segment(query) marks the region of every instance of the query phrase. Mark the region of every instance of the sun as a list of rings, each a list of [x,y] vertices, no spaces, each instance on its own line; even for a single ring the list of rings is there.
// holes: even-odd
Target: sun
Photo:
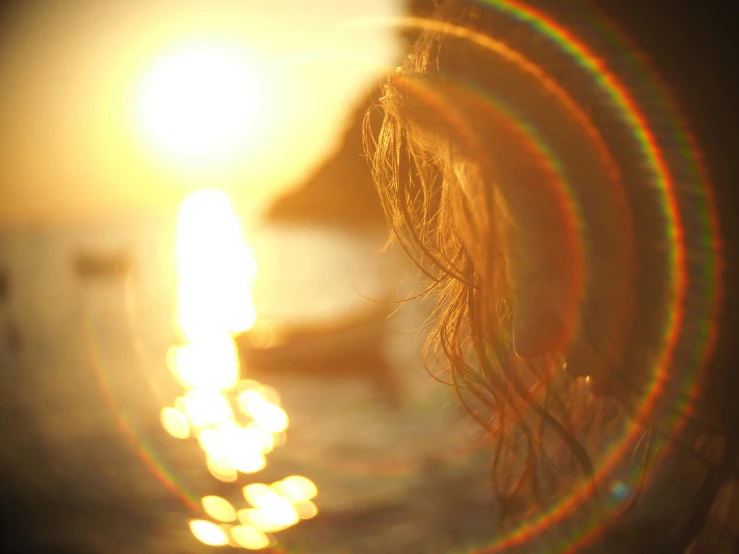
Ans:
[[[249,146],[249,141],[256,137],[260,128],[264,105],[263,78],[256,64],[240,49],[219,42],[197,41],[174,48],[156,60],[144,74],[135,96],[135,117],[138,126],[149,145],[172,161],[185,166],[199,166],[223,163]]]

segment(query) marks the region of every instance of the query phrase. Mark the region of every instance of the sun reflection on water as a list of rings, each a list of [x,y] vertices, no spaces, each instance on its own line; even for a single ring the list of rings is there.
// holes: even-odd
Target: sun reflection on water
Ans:
[[[290,418],[281,406],[279,392],[252,380],[240,380],[240,363],[233,336],[251,328],[257,319],[249,288],[257,274],[256,259],[243,237],[241,225],[226,194],[212,189],[191,194],[181,205],[177,225],[176,251],[179,283],[178,292],[177,327],[184,342],[170,349],[166,363],[185,392],[161,412],[161,423],[168,434],[180,439],[194,437],[203,450],[207,467],[213,477],[223,482],[237,482],[240,474],[254,474],[266,466],[266,455],[283,442]],[[190,525],[193,535],[203,543],[214,546],[232,544],[248,549],[261,549],[275,542],[270,535],[316,515],[317,509],[311,500],[318,492],[313,482],[303,476],[291,476],[272,484],[250,483],[242,488],[244,498],[251,507],[239,509],[226,499],[218,496],[206,496],[201,499],[204,512],[219,523],[205,520],[191,520]]]

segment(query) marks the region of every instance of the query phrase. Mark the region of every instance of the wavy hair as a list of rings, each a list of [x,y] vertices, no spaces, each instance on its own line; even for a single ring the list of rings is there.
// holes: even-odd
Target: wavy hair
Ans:
[[[572,487],[574,482],[593,475],[593,461],[588,448],[600,443],[607,429],[619,426],[619,408],[613,401],[590,397],[582,380],[571,379],[561,371],[561,360],[552,354],[529,362],[515,356],[512,345],[511,279],[498,222],[510,217],[494,187],[474,187],[481,195],[474,200],[485,207],[481,218],[471,209],[469,197],[462,192],[466,181],[480,181],[481,167],[487,164],[481,134],[466,138],[450,133],[427,133],[423,119],[433,117],[433,100],[413,99],[412,80],[432,86],[446,82],[445,65],[465,66],[467,44],[437,32],[426,32],[420,37],[402,67],[382,85],[380,103],[365,116],[365,147],[394,241],[401,246],[430,281],[426,292],[436,297],[431,330],[423,356],[429,373],[440,363],[466,409],[493,437],[492,483],[503,520],[545,509],[557,494]],[[474,21],[477,11],[453,1],[437,17],[447,21]],[[473,161],[458,145],[464,140],[477,155]],[[601,417],[585,418],[585,410],[597,409]],[[376,114],[383,116],[378,130]],[[463,73],[473,68],[461,67]]]
[[[492,487],[500,507],[499,518],[510,523],[550,507],[566,492],[585,490],[580,503],[600,510],[599,490],[591,479],[607,440],[627,425],[642,425],[642,432],[631,453],[638,470],[633,494],[625,500],[610,522],[633,509],[655,446],[656,432],[650,422],[627,422],[622,401],[591,396],[582,380],[565,375],[556,356],[548,355],[532,360],[521,360],[513,352],[511,275],[505,253],[507,248],[500,224],[526,225],[512,219],[495,186],[482,186],[482,175],[495,175],[494,152],[474,118],[438,126],[439,110],[451,99],[443,91],[456,79],[474,81],[479,88],[496,87],[482,67],[475,45],[440,29],[423,31],[402,66],[382,84],[380,101],[364,116],[364,145],[391,232],[390,242],[397,242],[429,280],[426,292],[437,299],[423,358],[428,372],[435,376],[439,364],[446,372],[464,407],[489,433],[493,450],[491,469]],[[669,271],[655,207],[660,201],[637,165],[626,162],[624,180],[631,203],[639,209],[634,224],[638,241],[636,255],[640,269],[635,324],[628,337],[630,348],[615,379],[632,402],[644,393],[639,368],[649,364],[649,343],[659,341],[659,320],[666,318],[663,289]],[[695,399],[696,406],[689,407],[682,435],[670,440],[710,469],[699,490],[670,545],[685,545],[700,529],[730,455],[719,468],[699,452],[713,448],[695,446],[722,431],[713,413],[730,410],[730,405],[708,409],[713,393]],[[485,9],[458,0],[448,0],[434,18],[485,32]],[[665,382],[660,400],[672,413],[670,387],[677,389],[690,364],[684,363],[673,371],[672,382]],[[674,358],[690,360],[691,340],[677,343]],[[584,332],[591,333],[598,322],[585,306],[583,314]],[[687,258],[697,276],[700,271],[700,249],[696,244],[697,255]],[[709,372],[714,387],[727,372]],[[693,302],[697,317],[705,315],[707,309]],[[469,189],[477,193],[471,200]]]

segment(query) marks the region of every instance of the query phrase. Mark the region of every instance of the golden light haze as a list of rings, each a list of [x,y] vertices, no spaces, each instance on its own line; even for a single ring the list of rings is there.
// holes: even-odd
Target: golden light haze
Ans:
[[[402,5],[396,0],[365,2],[263,0],[246,2],[215,1],[153,2],[122,3],[103,0],[88,2],[54,0],[41,3],[28,3],[12,12],[0,54],[0,168],[0,224],[60,222],[78,218],[109,217],[173,207],[192,190],[203,188],[225,188],[238,205],[259,205],[280,190],[291,187],[336,147],[349,111],[387,67],[397,62],[398,41],[391,30],[343,31],[339,24],[347,19],[399,14]],[[223,45],[250,63],[262,85],[262,101],[246,100],[237,122],[257,125],[249,111],[259,104],[263,117],[256,129],[244,129],[248,141],[217,164],[191,164],[192,159],[167,155],[144,134],[137,117],[136,96],[148,74],[163,58],[191,44]],[[217,83],[219,79],[206,73],[202,80]],[[180,86],[192,93],[192,80]]]

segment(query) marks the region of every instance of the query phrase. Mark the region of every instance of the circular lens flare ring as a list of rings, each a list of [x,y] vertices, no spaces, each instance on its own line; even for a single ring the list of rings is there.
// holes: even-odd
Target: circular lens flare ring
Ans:
[[[608,67],[604,60],[595,56],[588,46],[550,16],[517,0],[485,0],[485,4],[491,9],[529,26],[531,30],[565,53],[585,72],[612,103],[622,120],[629,126],[646,166],[654,174],[655,185],[661,194],[671,279],[667,286],[670,292],[669,306],[670,316],[665,323],[662,343],[653,365],[654,374],[646,396],[637,408],[638,419],[646,421],[655,408],[655,400],[662,392],[683,321],[686,286],[686,265],[683,229],[677,190],[667,159],[646,115],[631,92]],[[705,314],[706,324],[712,330],[703,341],[696,341],[697,358],[701,363],[685,385],[687,401],[695,397],[702,377],[700,371],[710,353],[715,337],[715,319],[721,295],[720,271],[722,264],[718,252],[718,228],[709,180],[694,142],[686,130],[668,93],[658,81],[647,75],[657,94],[665,98],[666,114],[676,120],[669,122],[686,147],[683,155],[704,195],[693,209],[705,210],[707,215],[700,214],[709,272],[704,293],[710,313]],[[604,161],[611,158],[608,148],[590,119],[556,82],[524,57],[491,38],[473,30],[439,21],[410,17],[402,17],[370,21],[366,19],[352,23],[356,25],[389,25],[455,35],[502,55],[514,54],[510,60],[531,72],[577,115],[584,126],[589,129],[604,155]],[[535,519],[526,522],[484,551],[496,552],[526,541],[562,520],[591,495],[593,486],[586,486]],[[639,426],[634,426],[606,453],[605,460],[596,470],[594,481],[597,485],[608,477],[628,447],[638,439]],[[572,542],[560,545],[562,550],[572,551],[595,536],[601,526],[596,522],[583,532],[578,531]],[[628,45],[605,22],[598,26],[614,37],[610,40],[621,49]],[[647,67],[637,55],[626,53],[637,62],[635,68],[645,72]],[[678,420],[674,428],[681,427]]]

